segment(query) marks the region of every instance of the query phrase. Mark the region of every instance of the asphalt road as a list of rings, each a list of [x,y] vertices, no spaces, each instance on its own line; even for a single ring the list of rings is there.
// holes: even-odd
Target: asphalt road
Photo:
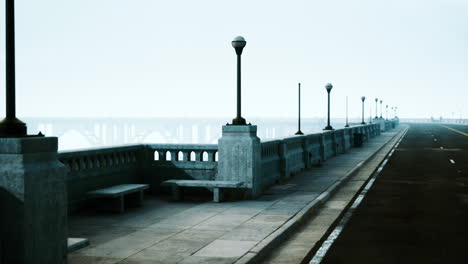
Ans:
[[[468,126],[453,125],[411,124],[409,130],[367,194],[325,256],[321,263],[462,263],[468,263],[468,189],[467,185],[468,171]]]

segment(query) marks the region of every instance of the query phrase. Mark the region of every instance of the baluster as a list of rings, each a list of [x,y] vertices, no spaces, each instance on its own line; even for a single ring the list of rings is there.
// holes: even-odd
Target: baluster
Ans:
[[[182,152],[183,156],[183,160],[186,161],[190,161],[190,150],[183,150]]]
[[[73,159],[69,162],[71,162],[71,167],[73,171],[77,171],[79,170],[79,166],[77,160]]]
[[[207,151],[207,157],[208,155],[207,159],[208,157],[207,161],[212,162],[216,161],[215,160],[215,151],[209,150],[211,151]]]
[[[79,158],[79,170],[85,170],[86,168],[86,164],[84,160],[84,157],[80,157],[82,158]]]
[[[100,168],[101,167],[101,163],[100,158],[99,156],[95,156],[94,158],[95,166],[96,168]]]
[[[202,152],[200,151],[194,151],[195,153],[195,161],[202,161]]]
[[[100,160],[101,167],[104,168],[107,166],[107,162],[104,156],[101,155],[99,158]]]
[[[93,163],[93,159],[92,161],[93,157],[92,156],[84,158],[86,159],[87,169],[92,169],[94,168]]]
[[[177,161],[178,159],[177,155],[177,151],[173,150],[170,151],[171,157],[170,161],[171,160],[172,161]]]
[[[114,160],[112,159],[112,155],[106,155],[106,158],[108,167],[112,167],[114,164]]]

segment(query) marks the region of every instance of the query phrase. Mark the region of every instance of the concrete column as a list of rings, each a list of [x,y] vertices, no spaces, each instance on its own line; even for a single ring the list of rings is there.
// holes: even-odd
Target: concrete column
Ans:
[[[380,126],[380,131],[385,132],[386,130],[385,123],[385,119],[381,118],[374,118],[373,121],[373,123],[381,125]]]
[[[257,136],[257,126],[249,125],[228,125],[222,127],[222,137],[218,140],[219,155],[217,180],[226,181],[240,181],[244,182],[247,188],[247,196],[253,198],[258,197],[261,193],[261,149],[260,140]]]
[[[3,263],[67,263],[67,213],[66,170],[65,166],[57,160],[58,141],[56,137],[28,137],[26,138],[0,138],[0,240]]]

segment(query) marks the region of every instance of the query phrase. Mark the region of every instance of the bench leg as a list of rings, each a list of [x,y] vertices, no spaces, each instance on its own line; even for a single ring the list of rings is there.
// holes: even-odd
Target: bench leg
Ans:
[[[222,202],[223,200],[224,199],[223,194],[222,188],[213,188],[213,201],[216,202]]]
[[[122,195],[118,197],[119,201],[119,213],[123,213],[124,211],[124,196]]]
[[[181,200],[181,196],[182,196],[180,187],[178,185],[174,184],[173,183],[171,187],[172,189],[172,196],[173,200],[177,201]]]
[[[140,191],[128,194],[125,197],[125,201],[127,205],[133,207],[137,207],[142,206],[143,202],[143,192],[141,189]]]
[[[144,193],[142,189],[139,193],[139,205],[141,206],[143,203]]]

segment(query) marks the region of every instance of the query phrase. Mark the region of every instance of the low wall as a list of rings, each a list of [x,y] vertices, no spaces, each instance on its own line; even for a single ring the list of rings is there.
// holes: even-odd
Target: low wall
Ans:
[[[261,143],[262,151],[262,189],[266,188],[277,181],[287,178],[304,169],[321,164],[322,162],[347,151],[353,146],[354,136],[355,133],[361,133],[365,135],[365,141],[380,134],[380,124],[368,124],[366,125],[360,125],[347,128],[306,135],[294,136],[285,139],[266,141]]]
[[[186,179],[209,180],[214,180],[216,176],[218,164],[217,160],[218,146],[213,144],[151,144],[145,146],[146,156],[144,179],[144,183],[150,184],[151,190],[157,192],[161,182],[170,179]]]
[[[68,171],[67,182],[69,207],[74,208],[86,199],[86,192],[118,184],[131,183],[145,183],[150,184],[150,190],[157,193],[160,189],[160,182],[170,179],[188,179],[213,180],[217,179],[218,163],[218,145],[186,144],[143,144],[137,145],[85,150],[60,152],[59,160],[66,165]],[[379,124],[367,124],[329,131],[305,135],[288,137],[283,139],[266,141],[261,143],[261,178],[258,183],[261,190],[277,181],[295,174],[306,168],[319,165],[324,161],[348,150],[354,145],[354,134],[363,133],[365,141],[380,134]],[[388,126],[394,126],[395,122],[389,121]]]
[[[68,202],[69,206],[72,210],[82,201],[86,200],[86,193],[93,190],[114,185],[128,183],[140,183],[142,180],[142,157],[143,145],[135,145],[131,146],[127,146],[85,150],[60,152],[57,157],[67,168],[67,182]]]

